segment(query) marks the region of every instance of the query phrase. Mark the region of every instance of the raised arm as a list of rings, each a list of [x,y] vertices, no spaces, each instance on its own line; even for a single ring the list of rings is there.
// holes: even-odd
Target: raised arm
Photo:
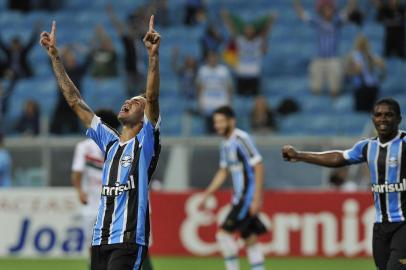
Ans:
[[[317,152],[312,152],[298,151],[290,145],[285,145],[282,149],[282,155],[285,161],[297,162],[300,161],[327,167],[341,167],[347,165],[347,163],[344,157],[343,152],[339,151]]]
[[[250,207],[250,212],[252,215],[256,215],[259,211],[262,205],[263,197],[264,174],[264,172],[263,161],[262,163],[262,161],[254,165],[255,179],[255,190],[254,197],[252,203]]]
[[[110,21],[113,26],[116,30],[119,35],[122,36],[126,33],[126,28],[125,24],[121,21],[120,21],[115,12],[112,5],[110,4],[106,6],[106,11],[108,15]]]
[[[146,89],[146,99],[147,101],[145,109],[145,113],[147,117],[153,124],[157,123],[159,116],[159,89],[160,85],[159,66],[159,53],[160,37],[159,33],[154,30],[154,15],[150,16],[149,29],[143,40],[144,44],[148,51],[149,60],[147,76]]]
[[[52,25],[51,33],[45,32],[41,32],[40,42],[41,46],[45,48],[51,60],[53,70],[59,86],[60,90],[68,104],[77,115],[81,121],[87,128],[91,126],[92,118],[93,120],[94,113],[84,101],[81,96],[79,91],[69,77],[66,72],[59,55],[56,45],[56,22],[54,21]]]

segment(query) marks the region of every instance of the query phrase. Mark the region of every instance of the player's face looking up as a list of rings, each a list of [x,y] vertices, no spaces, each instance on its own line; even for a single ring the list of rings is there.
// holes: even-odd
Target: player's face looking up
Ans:
[[[125,101],[118,115],[118,120],[124,125],[128,124],[131,125],[135,125],[141,122],[143,118],[145,106],[146,104],[146,100],[143,96],[138,96],[131,99]]]
[[[380,104],[374,107],[374,111],[372,116],[372,120],[378,133],[380,139],[383,139],[387,141],[395,137],[398,131],[399,125],[401,121],[401,118],[389,104]]]
[[[217,134],[221,136],[226,137],[230,135],[235,126],[235,119],[231,118],[228,118],[228,117],[224,115],[219,113],[215,113],[213,116],[214,127]]]

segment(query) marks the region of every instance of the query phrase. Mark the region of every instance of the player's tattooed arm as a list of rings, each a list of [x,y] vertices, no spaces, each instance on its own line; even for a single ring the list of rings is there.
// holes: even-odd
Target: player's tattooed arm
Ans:
[[[92,110],[89,107],[84,101],[81,96],[79,91],[67,74],[65,69],[59,56],[58,51],[56,45],[56,25],[55,20],[52,25],[51,33],[45,32],[41,33],[40,43],[47,51],[52,63],[52,67],[60,89],[65,99],[69,105],[75,112],[86,127],[90,127],[94,114]]]
[[[150,19],[149,25],[149,29],[145,36],[143,40],[144,44],[148,51],[149,59],[147,78],[146,89],[146,96],[147,102],[145,112],[148,118],[153,124],[157,123],[159,116],[159,90],[160,86],[159,63],[159,56],[160,34],[154,30],[154,16],[152,15]]]

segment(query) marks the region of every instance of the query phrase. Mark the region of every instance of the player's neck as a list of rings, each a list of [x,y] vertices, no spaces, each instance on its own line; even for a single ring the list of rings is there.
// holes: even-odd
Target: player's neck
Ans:
[[[120,136],[120,142],[125,142],[135,137],[139,133],[142,128],[142,124],[134,126],[132,126],[124,125]]]
[[[235,130],[235,127],[232,128],[226,133],[224,137],[227,139],[229,139],[233,134]]]
[[[380,135],[379,138],[380,143],[384,144],[392,140],[397,136],[398,132],[398,130],[393,131],[391,134],[385,135]]]

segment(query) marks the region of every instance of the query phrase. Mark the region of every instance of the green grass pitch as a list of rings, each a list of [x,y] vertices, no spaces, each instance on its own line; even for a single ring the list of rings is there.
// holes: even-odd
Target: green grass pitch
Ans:
[[[344,270],[370,270],[375,269],[372,259],[340,259],[318,258],[268,258],[266,262],[266,268],[272,270]],[[5,270],[88,270],[88,265],[85,260],[65,259],[28,259],[6,258],[0,260],[0,269]],[[186,257],[152,257],[154,270],[187,270],[191,269],[196,270],[224,270],[222,258],[208,258]],[[242,258],[241,263],[241,270],[250,270],[246,260]]]

